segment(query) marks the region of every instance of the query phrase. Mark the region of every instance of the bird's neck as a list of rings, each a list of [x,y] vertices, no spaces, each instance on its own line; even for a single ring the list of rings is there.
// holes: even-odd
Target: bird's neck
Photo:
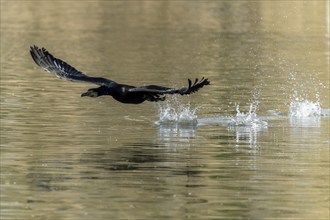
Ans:
[[[111,94],[112,90],[111,88],[104,86],[102,86],[97,89],[99,91],[97,91],[99,96],[106,95],[113,95]]]

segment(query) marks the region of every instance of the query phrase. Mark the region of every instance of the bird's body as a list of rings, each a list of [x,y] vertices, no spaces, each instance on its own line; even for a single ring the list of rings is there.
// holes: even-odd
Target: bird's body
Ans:
[[[112,86],[111,87],[103,86],[93,89],[99,92],[98,93],[98,94],[109,95],[113,97],[116,100],[123,103],[139,104],[145,101],[146,99],[146,95],[142,93],[132,93],[128,91],[133,88],[137,88],[132,86],[121,84],[116,84]],[[86,96],[84,94],[83,92],[82,96]]]
[[[157,102],[165,100],[165,94],[176,94],[187,95],[195,92],[204,86],[209,84],[208,79],[203,78],[199,81],[197,78],[193,84],[189,78],[188,80],[189,84],[188,87],[176,88],[171,88],[154,85],[150,85],[137,87],[129,85],[120,84],[108,79],[100,77],[91,77],[84,74],[60,59],[56,58],[47,51],[46,49],[33,46],[30,51],[32,57],[36,64],[48,72],[54,74],[59,78],[70,81],[85,82],[99,85],[99,87],[90,89],[80,95],[83,96],[96,97],[106,95],[112,96],[116,100],[123,103],[139,104],[145,101]]]

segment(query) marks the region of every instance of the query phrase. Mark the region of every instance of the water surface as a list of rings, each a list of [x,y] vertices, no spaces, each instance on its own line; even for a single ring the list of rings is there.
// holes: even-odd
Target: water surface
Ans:
[[[253,2],[237,1],[184,2],[170,1],[119,2],[115,1],[1,1],[1,219],[329,219],[329,40],[328,3],[324,1],[257,1]],[[159,104],[124,105],[109,97],[81,98],[80,94],[94,85],[82,84],[62,81],[38,68],[30,58],[29,47],[34,44],[47,48],[50,52],[86,73],[133,85],[157,84],[167,86],[184,86],[188,78],[209,77],[211,85],[188,97],[177,96]]]

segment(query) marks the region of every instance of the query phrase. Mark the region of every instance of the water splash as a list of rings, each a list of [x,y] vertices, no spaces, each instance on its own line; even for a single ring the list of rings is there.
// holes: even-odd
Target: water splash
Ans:
[[[239,146],[241,142],[242,143],[248,143],[250,147],[254,149],[257,148],[257,142],[258,136],[261,131],[267,131],[268,125],[268,123],[257,116],[256,112],[259,101],[255,101],[250,104],[249,111],[247,112],[241,112],[239,108],[239,105],[236,106],[236,116],[232,118],[230,123],[228,125],[228,130],[236,133],[236,141],[237,145],[235,146]]]
[[[301,80],[297,80],[297,73],[289,73],[289,81],[292,83],[290,99],[291,101],[289,105],[289,118],[301,118],[318,117],[322,115],[322,110],[320,104],[320,94],[319,89],[324,89],[327,87],[323,83],[310,76],[310,80],[309,80],[307,85]],[[313,88],[305,88],[309,86],[313,86]],[[314,100],[316,101],[309,101]],[[313,91],[315,92],[310,92]]]
[[[289,110],[289,116],[292,117],[300,118],[317,117],[321,116],[321,108],[319,102],[313,102],[306,100],[300,101],[296,100],[298,101],[293,101],[290,103]]]
[[[300,118],[300,119],[312,117],[317,117],[321,116],[320,96],[319,89],[326,88],[323,84],[315,79],[311,75],[308,85],[301,80],[297,80],[297,73],[289,73],[289,81],[292,83],[290,99],[291,101],[289,105],[289,117],[292,118]],[[306,88],[306,86],[310,86],[313,85],[313,89]],[[316,100],[314,102],[309,100]],[[314,93],[310,92],[314,90]]]
[[[262,120],[257,116],[256,111],[258,103],[259,102],[254,102],[250,104],[250,106],[249,111],[245,113],[246,112],[241,112],[239,109],[239,105],[236,106],[236,117],[232,118],[231,123],[228,125],[233,126],[256,128],[264,128],[268,126],[268,123]]]
[[[184,125],[196,125],[197,123],[197,116],[196,114],[197,108],[192,109],[189,103],[184,105],[175,99],[177,98],[172,98],[164,104],[159,104],[159,119],[156,123],[160,125],[171,125],[175,124]]]
[[[327,85],[323,82],[318,79],[314,78],[313,74],[304,73],[304,79],[303,77],[298,75],[298,72],[294,71],[289,73],[289,75],[288,82],[292,93],[288,93],[289,95],[290,100],[294,101],[313,100],[320,101],[320,96],[321,90],[327,89]]]

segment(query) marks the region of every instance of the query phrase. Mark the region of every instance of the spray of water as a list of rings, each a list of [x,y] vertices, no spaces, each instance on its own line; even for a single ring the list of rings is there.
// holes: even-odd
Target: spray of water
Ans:
[[[307,92],[304,84],[302,83],[298,83],[296,79],[297,78],[296,74],[291,73],[289,76],[289,80],[293,82],[292,85],[291,95],[290,97],[291,101],[289,105],[289,117],[299,118],[303,118],[316,117],[321,116],[320,96],[318,91],[317,90],[318,86],[319,87],[321,88],[325,86],[321,83],[317,83],[315,79],[311,79],[312,84],[314,85],[315,91],[315,98],[312,98],[310,93]],[[315,101],[310,101],[311,99],[315,99]]]
[[[305,118],[319,116],[321,115],[320,99],[319,94],[320,93],[316,92],[315,97],[316,101],[315,102],[311,101],[306,98],[306,92],[303,90],[299,92],[299,88],[298,90],[296,85],[292,88],[291,95],[291,101],[289,105],[289,115],[290,117],[301,118]],[[291,76],[291,80],[295,80],[295,76]]]
[[[236,141],[238,145],[241,142],[246,142],[246,139],[248,142],[250,147],[252,148],[256,148],[257,146],[257,141],[259,133],[259,132],[263,131],[267,131],[268,125],[269,124],[265,121],[261,120],[261,118],[257,116],[256,111],[257,111],[257,107],[259,102],[256,100],[250,104],[248,112],[243,112],[239,109],[239,105],[236,105],[236,116],[232,118],[230,123],[228,125],[228,130],[236,133]]]
[[[163,104],[158,104],[159,110],[159,119],[156,124],[165,125],[177,124],[182,125],[192,125],[197,124],[197,116],[196,114],[197,108],[192,109],[189,102],[189,104],[183,104],[178,101],[178,100],[174,97],[170,99]]]
[[[230,126],[238,126],[254,128],[258,128],[267,127],[268,125],[268,123],[264,121],[263,121],[258,117],[256,113],[258,102],[254,102],[250,104],[250,107],[248,112],[241,112],[239,109],[239,105],[236,106],[236,117],[232,118],[232,120],[230,124]]]
[[[289,110],[289,116],[292,117],[300,118],[317,117],[321,115],[321,108],[319,102],[313,102],[306,100],[302,100],[304,101],[293,101],[290,103]]]

